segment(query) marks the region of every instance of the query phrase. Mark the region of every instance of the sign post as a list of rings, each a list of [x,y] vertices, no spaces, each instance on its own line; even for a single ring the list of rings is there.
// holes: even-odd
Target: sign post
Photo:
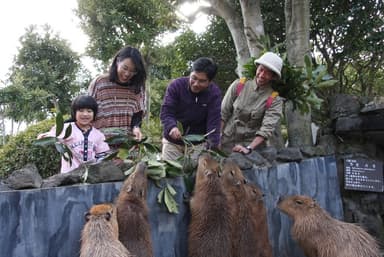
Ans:
[[[345,189],[354,190],[365,191],[382,192],[384,191],[383,172],[383,163],[379,161],[374,160],[362,159],[344,159],[344,173]]]

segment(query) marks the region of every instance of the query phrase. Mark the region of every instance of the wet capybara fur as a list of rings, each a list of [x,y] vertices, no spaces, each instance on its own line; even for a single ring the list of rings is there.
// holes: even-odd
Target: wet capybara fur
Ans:
[[[228,202],[219,179],[219,175],[220,167],[219,163],[207,154],[205,154],[199,157],[194,191],[190,201],[191,219],[189,226],[188,243],[188,257],[231,257],[231,230],[230,210]]]
[[[80,257],[128,257],[132,256],[130,253],[118,239],[118,225],[116,215],[116,208],[110,203],[104,204],[94,205],[85,215],[86,222],[82,230],[81,241]]]
[[[153,255],[152,245],[148,213],[148,208],[146,200],[146,196],[148,180],[146,172],[147,167],[144,162],[140,162],[136,166],[135,170],[124,182],[121,188],[118,196],[116,200],[117,217],[119,228],[119,239],[130,252],[137,257],[152,257]]]
[[[307,257],[381,257],[376,240],[361,227],[355,224],[340,221],[332,217],[323,209],[311,197],[300,195],[295,195],[287,197],[280,198],[277,205],[278,209],[293,219],[293,224],[291,232],[293,238],[301,248]]]

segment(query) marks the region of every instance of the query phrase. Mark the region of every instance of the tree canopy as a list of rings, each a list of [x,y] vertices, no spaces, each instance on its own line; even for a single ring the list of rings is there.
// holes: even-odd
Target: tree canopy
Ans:
[[[16,121],[26,121],[41,120],[47,117],[53,105],[53,101],[59,98],[59,103],[62,111],[69,110],[72,97],[80,91],[80,86],[76,81],[76,75],[80,68],[80,62],[79,57],[75,52],[71,50],[67,42],[57,35],[53,35],[50,26],[44,26],[43,32],[39,32],[37,26],[30,26],[20,40],[21,46],[12,66],[8,86],[0,90],[0,98],[2,103],[5,107],[5,116],[11,118]]]
[[[77,14],[81,21],[81,26],[90,39],[87,51],[90,56],[102,61],[106,65],[116,52],[117,50],[126,45],[131,45],[138,48],[146,47],[150,47],[154,45],[159,35],[167,31],[177,29],[178,19],[174,11],[175,7],[174,1],[162,0],[148,0],[144,1],[138,0],[129,0],[125,1],[113,0],[78,0],[78,5]]]

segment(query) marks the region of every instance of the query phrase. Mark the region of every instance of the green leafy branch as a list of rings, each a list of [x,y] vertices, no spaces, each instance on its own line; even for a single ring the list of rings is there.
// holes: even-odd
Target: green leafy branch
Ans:
[[[303,113],[308,112],[311,108],[319,110],[323,101],[318,95],[319,90],[334,86],[338,81],[333,79],[328,73],[325,65],[313,64],[309,55],[304,55],[304,67],[296,67],[291,65],[288,61],[286,55],[283,55],[283,61],[282,76],[280,80],[274,83],[273,88],[278,92],[280,96],[292,102],[294,108],[298,108]],[[244,66],[244,75],[249,79],[254,79],[256,68],[253,61],[257,58],[252,57]]]
[[[73,154],[68,146],[63,143],[62,141],[66,139],[71,135],[72,131],[72,127],[68,126],[65,130],[64,136],[61,138],[58,137],[62,134],[64,127],[64,121],[62,113],[58,111],[55,118],[56,128],[55,136],[51,136],[43,137],[39,139],[36,139],[33,143],[33,145],[40,146],[54,145],[56,149],[59,153],[61,157],[72,165]]]

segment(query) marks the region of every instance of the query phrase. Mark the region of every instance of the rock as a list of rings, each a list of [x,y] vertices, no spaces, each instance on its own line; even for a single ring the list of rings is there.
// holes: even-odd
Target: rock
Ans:
[[[300,150],[300,148],[293,147],[290,147],[282,149],[277,153],[277,161],[284,162],[289,162],[300,161],[304,159],[304,158]]]
[[[125,179],[125,175],[123,174],[122,170],[111,161],[105,161],[89,165],[87,177],[84,182],[84,176],[86,169],[84,165],[80,166],[74,170],[67,173],[62,173],[52,176],[48,178],[43,181],[43,187],[52,187],[69,185],[81,183],[85,182],[92,184],[105,182],[118,181],[122,181]]]
[[[95,183],[107,182],[118,181],[122,181],[126,178],[123,172],[120,168],[115,165],[114,165],[112,161],[104,161],[104,162],[93,164],[89,166],[88,173],[88,177],[86,181],[88,183],[94,184]]]
[[[16,190],[20,189],[39,188],[41,187],[43,181],[41,176],[38,171],[36,166],[33,164],[27,164],[27,165],[23,167],[24,168],[12,172],[8,178],[4,181],[9,187]]]
[[[345,94],[337,94],[337,95],[330,97],[330,117],[332,120],[336,118],[352,116],[350,115],[356,115],[360,112],[361,106],[361,104],[358,97],[356,96],[349,95]]]

